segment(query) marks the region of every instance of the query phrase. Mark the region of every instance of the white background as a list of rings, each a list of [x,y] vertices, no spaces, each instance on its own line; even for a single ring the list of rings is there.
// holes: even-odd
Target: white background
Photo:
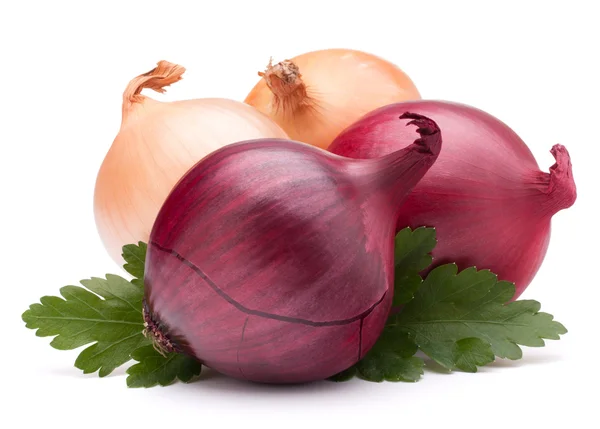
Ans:
[[[592,426],[597,419],[599,298],[597,221],[600,126],[599,15],[595,1],[473,1],[316,1],[164,2],[15,1],[0,5],[0,199],[2,328],[2,418],[4,427],[116,427],[169,427],[175,425],[220,428],[229,423],[251,427],[429,427],[462,428]],[[322,383],[288,388],[251,385],[214,375],[198,383],[142,390],[126,388],[124,367],[105,379],[83,375],[72,365],[78,352],[57,351],[24,327],[20,314],[41,296],[57,294],[59,287],[88,277],[121,272],[106,254],[97,235],[92,212],[93,187],[97,170],[120,125],[122,91],[131,78],[152,68],[161,58],[184,65],[188,71],[164,96],[150,95],[163,100],[203,97],[225,97],[243,100],[271,55],[278,61],[314,49],[345,47],[369,51],[395,62],[412,77],[424,97],[458,101],[480,107],[507,122],[529,145],[545,171],[553,163],[549,148],[561,141],[571,153],[579,197],[574,207],[555,215],[550,250],[538,275],[523,297],[536,299],[570,329],[567,335],[541,349],[527,349],[521,362],[497,362],[475,374],[427,372],[419,383]]]

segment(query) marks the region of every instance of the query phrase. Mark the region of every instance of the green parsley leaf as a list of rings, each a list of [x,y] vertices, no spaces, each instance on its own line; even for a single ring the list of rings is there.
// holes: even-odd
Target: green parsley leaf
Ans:
[[[99,372],[100,378],[110,374],[114,369],[130,360],[130,353],[137,348],[149,343],[142,333],[144,328],[142,314],[143,291],[122,277],[108,274],[105,278],[94,278],[80,281],[84,287],[74,286],[65,286],[59,290],[62,297],[50,296],[41,297],[40,303],[33,304],[22,316],[28,328],[37,330],[36,335],[41,337],[56,336],[49,345],[60,350],[69,350],[93,343],[94,344],[83,350],[74,364],[85,373]]]
[[[458,369],[473,371],[474,366],[490,362],[490,350],[497,356],[502,358],[517,359],[522,358],[522,351],[519,345],[535,347],[545,346],[544,339],[558,339],[567,332],[563,325],[553,320],[553,315],[540,312],[540,303],[530,300],[524,300],[507,303],[516,291],[512,283],[497,280],[496,276],[488,270],[478,271],[474,268],[465,269],[459,273],[456,264],[447,264],[436,268],[428,276],[415,294],[414,299],[407,303],[400,314],[396,315],[390,320],[391,324],[405,331],[424,353],[449,370]],[[489,351],[480,343],[489,343]],[[481,341],[467,340],[473,338]]]
[[[430,265],[432,261],[432,257],[430,253],[437,243],[435,236],[435,229],[420,227],[413,231],[409,228],[405,228],[398,232],[395,239],[395,287],[393,305],[396,306],[404,304],[411,300],[415,293],[422,283],[422,279],[419,273]]]
[[[410,382],[418,381],[423,374],[424,360],[418,357],[411,357],[405,358],[393,353],[377,354],[376,357],[369,359],[366,358],[357,364],[358,377],[364,380],[374,382],[390,381],[395,382],[399,381]]]
[[[189,382],[196,376],[200,374],[202,366],[200,362],[193,358],[182,354],[170,353],[165,357],[155,350],[153,346],[149,345],[140,348],[134,351],[131,356],[138,362],[127,369],[127,385],[130,387],[152,387],[157,385],[166,386],[173,383],[177,379],[183,382]]]
[[[126,271],[134,277],[132,283],[141,288],[143,288],[143,283],[145,263],[147,248],[147,244],[140,241],[137,245],[131,244],[123,246],[122,255],[123,258],[126,262],[123,267]]]
[[[489,343],[479,338],[465,338],[454,343],[453,350],[453,361],[456,368],[466,372],[477,372],[477,367],[487,365],[495,360],[495,355]]]

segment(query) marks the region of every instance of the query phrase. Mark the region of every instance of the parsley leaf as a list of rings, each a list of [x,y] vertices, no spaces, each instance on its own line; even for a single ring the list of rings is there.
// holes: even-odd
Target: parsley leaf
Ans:
[[[109,274],[104,278],[93,278],[81,281],[82,286],[65,286],[59,290],[62,297],[46,296],[41,298],[40,303],[32,304],[28,310],[23,313],[22,318],[29,329],[37,329],[36,336],[56,336],[49,345],[60,350],[69,350],[95,343],[82,351],[74,364],[85,373],[99,372],[100,378],[110,374],[114,369],[130,360],[130,353],[137,348],[149,343],[142,333],[144,328],[142,314],[142,305],[143,293],[140,288],[119,276]]]
[[[127,385],[130,387],[152,387],[157,385],[166,386],[173,383],[177,379],[187,383],[200,374],[202,366],[200,362],[191,357],[182,354],[170,353],[165,357],[155,350],[153,346],[151,345],[139,348],[133,352],[131,356],[138,362],[127,369]]]
[[[479,338],[465,338],[454,343],[453,350],[453,357],[454,365],[459,369],[466,372],[477,372],[477,366],[483,366],[492,362],[495,360],[495,355],[490,344]]]
[[[123,246],[122,255],[123,258],[126,262],[123,267],[126,271],[135,278],[130,282],[143,289],[143,282],[147,244],[139,241],[137,245],[131,244]]]
[[[422,277],[418,274],[432,263],[432,257],[430,253],[437,243],[435,236],[435,229],[420,227],[413,231],[409,228],[405,228],[398,232],[395,239],[395,287],[393,305],[396,306],[404,304],[411,300],[415,293],[422,283]]]
[[[497,280],[496,276],[488,270],[465,269],[459,273],[456,264],[447,264],[436,268],[430,273],[416,293],[414,299],[407,303],[401,312],[390,320],[391,324],[405,331],[424,353],[449,370],[456,369],[475,371],[478,365],[491,362],[491,352],[500,358],[517,359],[522,358],[522,351],[519,345],[535,347],[544,346],[544,339],[558,339],[567,332],[563,325],[553,320],[553,316],[539,311],[541,306],[537,301],[525,300],[507,303],[516,291],[512,283]],[[482,342],[490,345],[488,349]]]

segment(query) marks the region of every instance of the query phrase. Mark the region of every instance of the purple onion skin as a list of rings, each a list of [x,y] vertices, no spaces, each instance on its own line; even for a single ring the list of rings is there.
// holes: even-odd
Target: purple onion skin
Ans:
[[[551,151],[556,160],[549,173],[542,172],[529,148],[511,128],[488,113],[466,105],[451,102],[422,100],[385,106],[366,115],[341,133],[332,143],[328,150],[339,155],[359,159],[375,159],[407,146],[412,141],[404,126],[396,119],[401,112],[409,111],[424,115],[434,120],[444,132],[444,149],[435,164],[409,194],[402,205],[396,228],[427,226],[435,227],[438,243],[433,252],[434,262],[430,269],[445,263],[455,262],[461,270],[475,265],[479,269],[488,269],[497,274],[499,279],[515,282],[516,290],[513,300],[518,298],[531,282],[543,262],[549,244],[551,217],[558,211],[569,207],[576,201],[576,190],[569,154],[563,145],[554,145]]]
[[[173,189],[160,211],[151,233],[146,262],[145,285],[145,317],[156,344],[166,351],[179,351],[195,357],[208,366],[231,377],[265,383],[299,383],[325,379],[353,365],[372,347],[383,329],[392,302],[394,269],[393,248],[398,209],[403,198],[433,164],[441,149],[441,135],[436,123],[418,115],[405,114],[417,128],[422,137],[402,150],[376,160],[354,160],[337,156],[320,149],[293,141],[264,139],[234,144],[213,153],[194,166]]]

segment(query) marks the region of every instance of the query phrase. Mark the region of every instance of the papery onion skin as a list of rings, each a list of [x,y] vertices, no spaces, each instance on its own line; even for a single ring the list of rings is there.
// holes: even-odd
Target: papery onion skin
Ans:
[[[266,116],[244,103],[226,99],[200,99],[169,102],[159,102],[141,94],[142,89],[147,88],[164,93],[164,87],[180,80],[185,69],[181,66],[161,60],[155,69],[133,79],[127,87],[123,96],[123,116],[120,129],[99,170],[96,181],[94,197],[94,210],[97,229],[104,245],[114,261],[122,265],[122,246],[140,241],[147,242],[153,223],[160,208],[171,189],[186,171],[206,155],[228,144],[242,140],[262,138],[287,138],[285,132]]]
[[[412,191],[402,206],[397,228],[426,226],[435,227],[438,243],[433,251],[434,263],[431,268],[441,264],[454,262],[462,269],[472,266],[493,271],[499,278],[516,283],[514,299],[518,298],[532,281],[544,260],[550,240],[551,218],[555,213],[572,205],[576,199],[576,189],[568,150],[563,145],[555,145],[551,152],[557,160],[548,173],[542,172],[528,146],[511,128],[493,116],[479,109],[458,103],[421,100],[382,107],[367,115],[340,134],[332,143],[329,150],[334,153],[352,158],[367,159],[386,155],[411,143],[410,135],[395,119],[406,109],[427,116],[437,122],[444,134],[444,149],[437,162]]]
[[[416,100],[421,98],[417,88],[408,75],[395,65],[377,56],[356,50],[344,49],[328,49],[306,53],[274,65],[270,63],[264,73],[258,73],[263,77],[248,94],[245,101],[270,117],[282,127],[293,140],[300,141],[326,149],[333,139],[345,128],[368,112],[385,105],[408,100]]]
[[[302,143],[287,140],[267,139],[236,144],[217,151],[192,168],[171,192],[160,212],[152,231],[146,261],[145,284],[145,317],[149,332],[159,350],[185,352],[218,371],[236,378],[265,383],[298,383],[324,379],[351,366],[371,348],[381,332],[388,316],[393,295],[395,225],[399,203],[437,158],[441,145],[440,130],[426,118],[411,115],[423,136],[406,149],[377,160],[350,160]]]

